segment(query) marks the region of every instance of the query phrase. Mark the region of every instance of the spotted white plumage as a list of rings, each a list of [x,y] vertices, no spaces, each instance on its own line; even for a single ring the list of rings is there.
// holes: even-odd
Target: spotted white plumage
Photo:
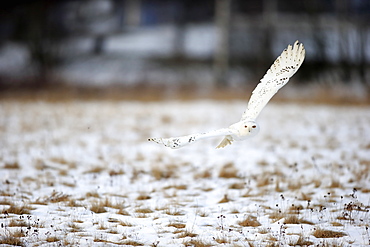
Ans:
[[[243,113],[240,121],[228,127],[204,133],[201,133],[178,137],[162,138],[150,138],[147,140],[161,144],[171,148],[179,148],[205,138],[224,136],[224,138],[217,147],[218,148],[224,147],[230,144],[234,141],[240,141],[251,137],[257,134],[259,130],[259,126],[255,121],[258,116],[265,106],[281,87],[283,87],[296,72],[304,61],[305,55],[305,50],[303,44],[296,41],[293,46],[289,45],[274,62],[255,89],[253,91],[246,110]]]

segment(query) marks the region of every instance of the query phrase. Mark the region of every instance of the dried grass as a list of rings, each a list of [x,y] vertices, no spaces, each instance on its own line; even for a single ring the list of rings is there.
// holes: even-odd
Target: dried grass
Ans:
[[[26,245],[23,240],[19,237],[17,237],[12,234],[7,234],[6,236],[2,237],[0,237],[0,245],[9,246],[26,246]]]
[[[226,236],[222,235],[222,236],[215,237],[214,240],[215,241],[219,244],[226,244],[230,243],[230,241]]]
[[[166,226],[170,227],[181,228],[185,228],[186,226],[186,224],[179,222],[173,222],[171,223],[170,223]]]
[[[45,241],[50,243],[55,242],[59,242],[61,239],[55,236],[48,236],[45,240]]]
[[[170,208],[166,208],[164,211],[165,214],[175,216],[180,216],[186,214],[177,207],[168,207]]]
[[[121,220],[117,223],[120,225],[124,227],[131,227],[135,225],[130,222],[126,220]]]
[[[212,174],[210,170],[204,170],[206,171],[199,172],[194,174],[194,179],[204,179],[211,178],[212,176]]]
[[[290,240],[288,244],[290,246],[310,246],[314,244],[314,243],[308,240],[301,235],[300,234],[297,240]]]
[[[267,228],[263,227],[262,227],[258,229],[258,233],[261,234],[265,234],[269,233],[269,230]]]
[[[144,244],[138,241],[132,240],[126,240],[122,242],[121,241],[120,245],[133,246],[144,246]]]
[[[257,219],[257,217],[250,215],[249,215],[242,220],[237,222],[237,224],[243,227],[257,227],[261,225],[261,224]]]
[[[31,206],[26,204],[17,205],[13,204],[9,207],[7,208],[2,211],[3,214],[18,214],[16,215],[30,214],[32,209],[33,210],[35,209]]]
[[[4,169],[20,169],[20,167],[19,163],[15,161],[16,162],[12,162],[6,163],[4,165]]]
[[[141,192],[137,198],[135,199],[138,200],[147,200],[151,199],[151,196],[148,194],[144,192]]]
[[[46,200],[49,201],[52,203],[56,203],[66,201],[68,201],[70,197],[70,195],[65,194],[62,192],[53,191],[49,198]]]
[[[244,182],[240,182],[238,183],[231,183],[233,184],[229,185],[229,189],[236,189],[238,190],[243,189],[245,188],[245,184]]]
[[[137,213],[143,214],[154,213],[152,212],[154,211],[149,208],[139,208],[135,209],[136,214]]]
[[[15,218],[11,219],[8,225],[10,227],[28,227],[29,224],[23,219],[13,219]]]
[[[120,170],[110,170],[109,173],[110,176],[116,176],[125,174],[124,170],[122,169],[118,169]]]
[[[179,238],[183,238],[188,237],[193,238],[197,236],[199,234],[196,234],[187,230],[181,232],[176,236]]]
[[[151,171],[151,175],[157,180],[166,179],[175,177],[176,172],[177,168],[177,166],[173,165],[167,165],[163,167],[157,166],[152,167]]]
[[[313,225],[315,224],[307,220],[302,219],[304,218],[299,218],[295,215],[290,215],[284,219],[284,223],[287,224],[306,224]]]
[[[90,210],[95,213],[104,213],[108,211],[105,209],[105,205],[106,205],[104,202],[100,201],[95,201],[91,203]]]
[[[95,166],[91,168],[91,169],[84,172],[85,174],[92,173],[100,173],[102,172],[107,168],[103,166]]]
[[[71,229],[68,231],[73,232],[78,232],[82,231],[82,228],[79,226],[74,222],[69,222],[67,226]]]
[[[196,247],[209,247],[214,246],[214,245],[208,242],[204,241],[200,239],[196,239],[192,238],[194,239],[187,240],[183,242],[183,245],[186,247],[191,247],[189,246]]]
[[[231,201],[231,200],[226,193],[224,196],[218,203],[226,203]]]
[[[317,238],[339,238],[347,235],[346,233],[329,230],[324,229],[320,228],[316,228],[312,234],[314,236]]]
[[[8,199],[6,198],[4,198],[0,200],[0,205],[10,205],[8,206],[14,205],[14,203]]]
[[[238,171],[235,166],[234,163],[230,162],[230,163],[225,164],[221,169],[219,173],[219,177],[222,178],[239,178]]]
[[[196,215],[200,216],[201,217],[208,217],[209,216],[209,212],[205,211],[207,210],[201,209],[197,209],[196,211]]]

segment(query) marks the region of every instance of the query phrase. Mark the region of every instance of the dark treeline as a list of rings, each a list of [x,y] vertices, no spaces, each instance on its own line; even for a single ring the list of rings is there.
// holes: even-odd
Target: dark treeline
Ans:
[[[251,72],[252,77],[258,78],[273,61],[282,48],[298,39],[305,43],[307,51],[307,58],[305,62],[305,69],[298,74],[302,82],[315,81],[318,75],[335,75],[335,79],[347,83],[358,81],[364,84],[369,84],[370,38],[370,0],[304,0],[300,1],[288,0],[211,0],[199,1],[173,0],[117,0],[53,1],[39,0],[41,1],[17,1],[5,2],[2,6],[0,18],[0,49],[4,52],[12,41],[23,48],[28,55],[29,66],[18,72],[27,74],[27,78],[32,78],[33,82],[41,86],[52,83],[54,68],[70,62],[79,54],[98,56],[105,54],[107,39],[113,35],[125,35],[140,29],[168,25],[173,26],[172,50],[168,56],[158,58],[161,64],[185,66],[190,63],[207,63],[214,71],[214,82],[224,86],[228,83],[227,71],[231,68],[244,68]],[[199,25],[203,23],[214,24],[217,40],[213,53],[195,57],[189,56],[187,49],[187,31],[189,27]],[[65,52],[65,44],[73,40],[83,38],[88,39],[91,44],[84,52]],[[12,76],[9,71],[0,68],[0,83],[6,83]],[[152,56],[152,61],[157,58]],[[78,47],[73,48],[78,51]]]

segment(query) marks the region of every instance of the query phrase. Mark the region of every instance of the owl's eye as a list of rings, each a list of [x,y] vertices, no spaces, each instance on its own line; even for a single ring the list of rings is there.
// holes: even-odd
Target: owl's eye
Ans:
[[[256,125],[253,125],[252,128],[256,128]]]

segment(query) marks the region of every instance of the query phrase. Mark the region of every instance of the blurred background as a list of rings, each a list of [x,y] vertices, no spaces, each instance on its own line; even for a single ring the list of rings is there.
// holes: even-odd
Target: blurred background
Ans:
[[[2,3],[0,19],[0,97],[16,92],[31,94],[38,92],[81,95],[88,93],[125,99],[152,97],[168,98],[197,96],[206,97],[225,96],[247,98],[247,90],[252,90],[275,59],[288,44],[293,44],[297,39],[305,44],[306,50],[306,59],[298,73],[292,79],[293,83],[280,97],[300,99],[326,99],[330,97],[339,101],[369,102],[370,88],[370,0],[205,0],[201,1],[179,0],[50,0],[28,1],[15,0]]]

